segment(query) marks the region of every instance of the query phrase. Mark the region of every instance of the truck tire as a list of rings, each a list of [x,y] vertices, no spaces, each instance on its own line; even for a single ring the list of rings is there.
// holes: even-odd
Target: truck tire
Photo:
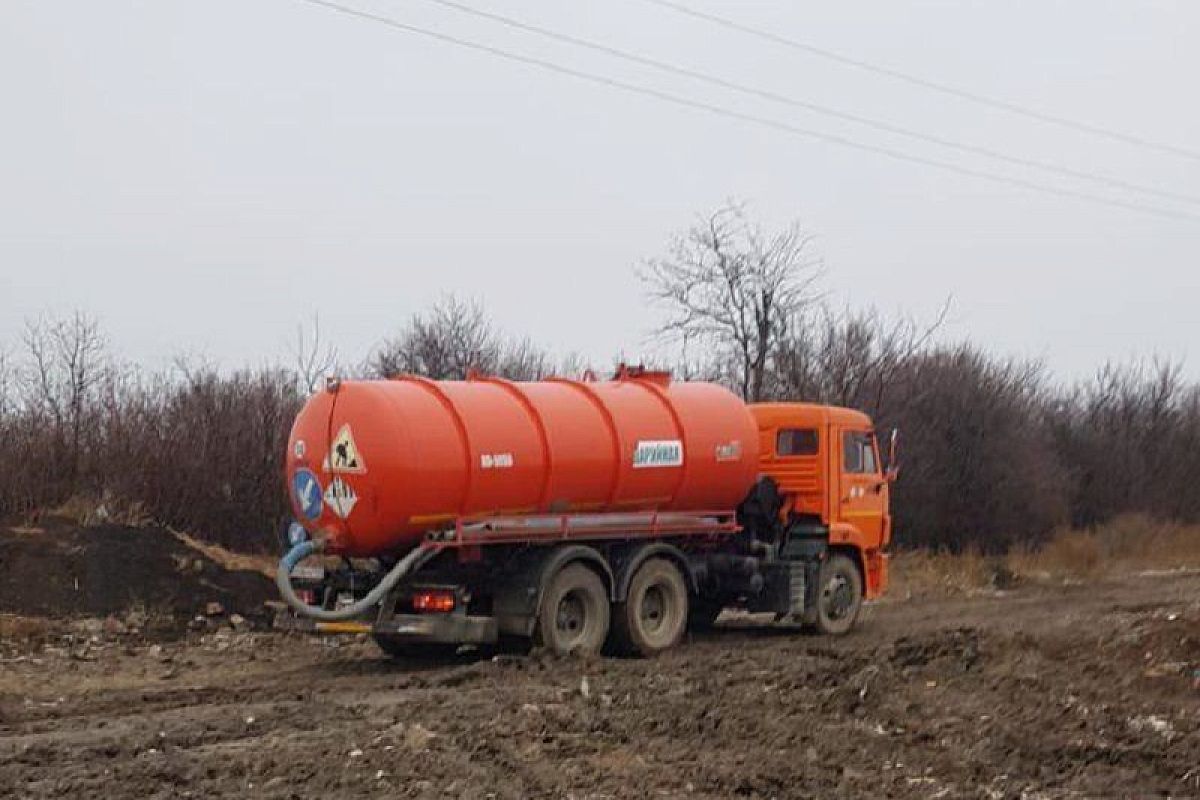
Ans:
[[[603,581],[594,571],[579,563],[572,563],[559,570],[550,581],[543,596],[535,633],[537,644],[557,654],[593,654],[599,652],[608,634],[610,618],[609,596]]]
[[[665,558],[650,558],[639,567],[630,583],[626,601],[614,604],[612,646],[617,653],[629,655],[653,656],[675,645],[681,638],[686,628],[689,614],[689,600],[686,582],[676,565]]]
[[[822,563],[819,571],[815,628],[816,632],[827,635],[843,635],[853,627],[862,605],[862,577],[854,561],[845,555],[833,554]]]

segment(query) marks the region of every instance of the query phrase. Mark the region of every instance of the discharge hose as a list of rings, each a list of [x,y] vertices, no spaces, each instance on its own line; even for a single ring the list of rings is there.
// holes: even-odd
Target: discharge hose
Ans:
[[[343,621],[358,617],[380,603],[393,588],[408,574],[413,571],[438,552],[440,548],[434,545],[422,544],[403,557],[381,580],[376,586],[361,599],[350,605],[334,609],[327,609],[306,603],[298,597],[291,584],[291,573],[300,562],[323,551],[325,545],[321,542],[305,541],[297,544],[281,559],[276,576],[276,583],[285,602],[299,614],[320,621]]]

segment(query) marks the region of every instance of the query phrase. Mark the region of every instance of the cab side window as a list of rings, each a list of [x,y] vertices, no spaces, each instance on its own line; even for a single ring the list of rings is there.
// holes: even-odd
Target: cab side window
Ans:
[[[878,467],[872,435],[864,432],[848,431],[843,434],[843,468],[845,473],[856,474],[878,474]]]
[[[817,455],[819,448],[819,441],[817,429],[780,429],[777,434],[776,447],[776,455],[781,456],[806,456]]]

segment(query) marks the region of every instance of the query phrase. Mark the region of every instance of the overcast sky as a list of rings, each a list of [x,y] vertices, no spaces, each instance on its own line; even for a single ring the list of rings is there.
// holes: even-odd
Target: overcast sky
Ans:
[[[201,353],[231,367],[286,355],[298,322],[316,312],[345,357],[357,359],[410,315],[450,291],[482,300],[501,329],[605,363],[615,352],[639,353],[656,318],[633,272],[639,260],[660,253],[669,235],[729,197],[744,198],[767,225],[798,217],[817,240],[833,302],[931,318],[947,295],[955,297],[950,331],[1002,352],[1043,358],[1065,376],[1087,375],[1106,358],[1148,354],[1189,358],[1188,373],[1200,377],[1200,220],[1179,220],[1003,186],[683,108],[465,50],[294,0],[3,0],[0,13],[0,338],[11,350],[27,316],[82,308],[100,318],[119,353],[153,366],[180,352]],[[1200,150],[1200,2],[725,2],[684,0],[687,4],[868,61],[1108,128]],[[1200,163],[1057,128],[835,64],[636,0],[581,2],[460,0],[475,6],[759,87],[951,139],[1185,194],[1200,195]],[[419,0],[341,0],[399,20],[744,112],[989,171],[1137,203],[1187,209],[1185,205],[969,156],[738,94],[517,32]]]

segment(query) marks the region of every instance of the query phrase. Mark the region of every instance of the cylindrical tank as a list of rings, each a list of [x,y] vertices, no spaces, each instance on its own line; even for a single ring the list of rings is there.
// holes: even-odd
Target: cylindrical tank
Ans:
[[[726,389],[710,383],[672,382],[666,373],[631,372],[610,381],[547,380],[528,383],[481,377],[447,382],[411,377],[374,381],[343,381],[313,395],[298,415],[291,433],[287,464],[289,489],[296,518],[310,530],[327,536],[331,551],[363,556],[408,550],[429,530],[444,527],[461,518],[542,513],[575,514],[611,512],[730,510],[742,501],[757,475],[758,438],[754,419],[744,403]]]

